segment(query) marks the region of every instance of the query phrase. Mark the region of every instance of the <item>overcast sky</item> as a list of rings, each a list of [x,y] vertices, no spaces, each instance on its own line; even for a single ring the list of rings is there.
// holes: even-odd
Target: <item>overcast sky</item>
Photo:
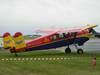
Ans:
[[[32,33],[34,29],[47,28],[53,28],[51,27],[58,28],[66,28],[80,26],[86,24],[95,24],[100,25],[100,0],[0,0],[0,34],[2,34],[7,31],[13,34],[17,31],[20,31],[24,33],[24,34],[31,33]],[[95,29],[99,31],[100,30],[100,26],[99,26]]]

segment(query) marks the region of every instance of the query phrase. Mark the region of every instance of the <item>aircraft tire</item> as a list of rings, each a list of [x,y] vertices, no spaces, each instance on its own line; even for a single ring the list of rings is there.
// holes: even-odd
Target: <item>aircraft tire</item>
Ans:
[[[77,52],[77,54],[83,54],[83,49],[78,49]]]
[[[66,55],[67,54],[71,53],[71,49],[70,48],[66,48],[65,51]]]

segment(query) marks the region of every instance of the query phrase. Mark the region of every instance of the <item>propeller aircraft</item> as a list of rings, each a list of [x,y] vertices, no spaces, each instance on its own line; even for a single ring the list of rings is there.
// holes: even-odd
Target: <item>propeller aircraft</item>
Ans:
[[[13,35],[15,36],[11,36],[9,32],[4,33],[3,38],[3,46],[5,49],[9,49],[11,53],[15,53],[16,57],[17,55],[17,53],[20,52],[34,51],[37,50],[46,50],[50,49],[57,48],[61,47],[66,46],[65,52],[66,54],[71,53],[71,50],[69,46],[72,45],[74,45],[77,50],[78,55],[79,54],[83,54],[83,49],[78,47],[79,46],[85,45],[83,44],[87,41],[88,41],[92,33],[94,27],[98,26],[96,25],[89,24],[85,26],[80,28],[66,29],[60,29],[54,30],[56,29],[52,30],[54,29],[49,30],[45,29],[46,30],[39,30],[42,32],[47,33],[47,34],[36,38],[32,40],[26,41],[24,38],[22,33],[21,32],[17,32]]]

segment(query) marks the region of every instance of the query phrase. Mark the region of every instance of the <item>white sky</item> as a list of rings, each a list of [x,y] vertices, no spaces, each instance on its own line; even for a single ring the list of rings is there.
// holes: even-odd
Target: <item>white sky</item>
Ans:
[[[86,24],[95,24],[100,25],[100,21],[99,23],[100,17],[100,0],[0,0],[0,34],[2,34],[7,31],[13,34],[17,31],[20,31],[24,33],[24,34],[31,33],[32,33],[34,29],[47,28],[63,28],[80,26]],[[100,30],[100,26],[99,26],[95,29]]]

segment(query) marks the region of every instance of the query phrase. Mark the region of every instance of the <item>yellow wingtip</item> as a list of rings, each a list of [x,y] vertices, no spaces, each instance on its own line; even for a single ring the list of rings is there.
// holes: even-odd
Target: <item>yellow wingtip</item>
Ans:
[[[81,29],[83,30],[93,28],[99,26],[95,24],[87,24],[86,26]]]

